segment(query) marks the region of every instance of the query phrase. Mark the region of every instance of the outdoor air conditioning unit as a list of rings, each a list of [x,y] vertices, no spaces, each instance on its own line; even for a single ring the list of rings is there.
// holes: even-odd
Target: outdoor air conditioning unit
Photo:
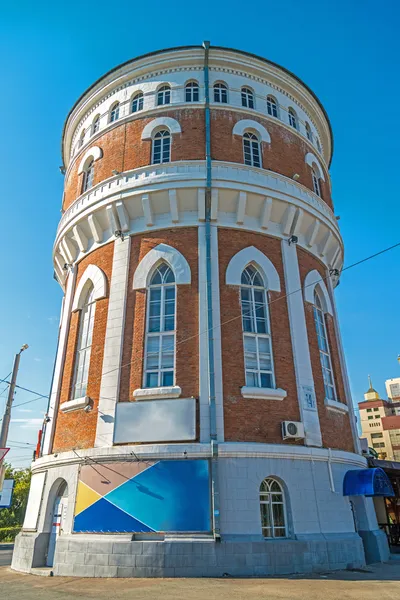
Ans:
[[[305,437],[304,431],[304,427],[303,423],[299,422],[287,421],[282,421],[282,436],[283,440],[290,439],[301,439]]]

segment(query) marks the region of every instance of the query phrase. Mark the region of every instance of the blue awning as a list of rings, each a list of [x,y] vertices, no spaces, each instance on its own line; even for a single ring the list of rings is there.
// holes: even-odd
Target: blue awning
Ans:
[[[367,468],[359,470],[350,470],[346,472],[343,483],[343,496],[385,496],[387,497],[395,495],[390,481],[383,469],[379,468]]]

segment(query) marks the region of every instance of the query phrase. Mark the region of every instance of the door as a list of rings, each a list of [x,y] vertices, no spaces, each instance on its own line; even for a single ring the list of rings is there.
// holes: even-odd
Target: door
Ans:
[[[56,545],[57,538],[62,532],[63,524],[65,521],[68,504],[68,498],[57,496],[54,506],[51,531],[49,541],[48,551],[47,555],[46,566],[52,567],[54,563],[54,557]]]

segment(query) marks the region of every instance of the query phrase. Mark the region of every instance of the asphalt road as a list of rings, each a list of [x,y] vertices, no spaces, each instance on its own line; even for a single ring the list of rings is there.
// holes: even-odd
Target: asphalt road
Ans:
[[[392,561],[388,564],[369,566],[366,570],[347,572],[327,573],[312,577],[293,577],[262,579],[102,579],[89,579],[66,577],[42,577],[17,573],[6,567],[0,567],[0,598],[7,600],[70,600],[81,599],[111,600],[179,600],[366,600],[398,600],[400,596],[400,561]]]
[[[10,544],[0,543],[0,566],[6,566],[11,565],[11,561],[13,548],[13,544],[11,542]]]

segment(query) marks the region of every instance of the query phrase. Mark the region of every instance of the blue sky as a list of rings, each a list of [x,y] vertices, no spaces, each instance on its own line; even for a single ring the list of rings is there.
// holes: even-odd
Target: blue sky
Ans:
[[[224,1],[131,3],[124,0],[116,2],[23,2],[3,3],[0,24],[0,56],[2,83],[0,112],[3,116],[0,138],[1,197],[0,274],[0,379],[11,371],[13,356],[24,342],[30,346],[21,359],[19,384],[44,394],[49,392],[56,342],[61,290],[52,277],[51,249],[60,213],[63,179],[59,171],[61,134],[64,120],[73,103],[90,84],[114,66],[140,54],[171,46],[197,44],[208,38],[215,45],[234,47],[258,54],[287,67],[305,81],[320,98],[330,116],[335,138],[335,152],[331,170],[334,201],[346,247],[346,265],[399,241],[399,184],[393,176],[399,169],[400,124],[398,102],[400,91],[398,38],[399,4],[395,1],[383,0],[378,6],[370,0],[260,2],[256,0],[246,6],[237,0]],[[384,379],[400,375],[396,358],[400,351],[398,305],[400,286],[398,271],[400,248],[345,273],[336,293],[354,400],[359,402],[367,386],[367,374],[371,373],[375,387],[384,395]],[[44,399],[19,408],[17,404],[33,399],[32,395],[18,390],[9,438],[23,446],[12,450],[11,459],[16,466],[28,465],[31,447],[20,443],[34,443],[47,404]],[[0,414],[4,407],[4,395],[0,396]]]

